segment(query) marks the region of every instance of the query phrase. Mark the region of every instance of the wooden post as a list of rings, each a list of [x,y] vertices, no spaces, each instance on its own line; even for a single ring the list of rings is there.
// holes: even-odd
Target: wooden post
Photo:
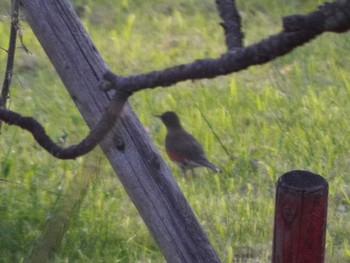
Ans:
[[[272,263],[292,263],[296,262],[319,263],[324,262],[325,252],[326,221],[327,215],[328,189],[328,183],[324,178],[319,175],[306,171],[295,170],[297,171],[291,171],[281,176],[277,182],[275,212]]]
[[[126,191],[143,219],[163,254],[167,262],[175,263],[182,262],[220,262],[206,235],[165,163],[147,135],[144,128],[129,105],[125,105],[121,118],[112,130],[100,144],[106,157],[117,174]],[[21,0],[21,7],[30,26],[44,49],[89,127],[94,127],[103,114],[113,92],[105,93],[98,88],[102,76],[108,68],[73,9],[69,0]],[[114,60],[118,60],[117,54]]]

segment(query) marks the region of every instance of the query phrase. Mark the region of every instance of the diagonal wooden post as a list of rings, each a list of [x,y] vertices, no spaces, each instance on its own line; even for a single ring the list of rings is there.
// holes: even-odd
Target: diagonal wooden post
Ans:
[[[158,245],[167,262],[207,262],[214,263],[220,261],[212,246],[175,180],[160,155],[155,148],[130,106],[125,105],[121,118],[100,145],[105,154]],[[111,94],[98,90],[99,82],[106,71],[107,66],[74,11],[69,0],[21,0],[21,7],[29,24],[51,61],[89,127],[94,127],[102,115],[110,99]]]
[[[281,176],[277,182],[275,210],[275,219],[273,243],[273,248],[272,263],[297,263],[301,262],[314,263],[324,263],[325,251],[326,222],[327,216],[328,188],[328,182],[319,175],[306,171],[295,170],[287,173]]]

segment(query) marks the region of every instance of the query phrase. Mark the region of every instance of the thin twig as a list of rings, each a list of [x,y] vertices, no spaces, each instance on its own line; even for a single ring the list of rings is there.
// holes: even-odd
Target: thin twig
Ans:
[[[17,34],[18,22],[19,4],[19,0],[12,0],[12,4],[11,25],[10,38],[9,43],[7,62],[4,79],[0,97],[0,108],[6,108],[6,104],[7,100],[9,97],[9,91],[11,83],[12,78],[14,61],[15,55],[16,44]]]
[[[231,154],[223,143],[213,127],[210,122],[206,116],[202,111],[197,104],[195,106],[199,111],[202,117],[211,131],[215,137],[216,139],[219,143],[226,154],[232,161],[233,159],[233,158],[232,154]]]

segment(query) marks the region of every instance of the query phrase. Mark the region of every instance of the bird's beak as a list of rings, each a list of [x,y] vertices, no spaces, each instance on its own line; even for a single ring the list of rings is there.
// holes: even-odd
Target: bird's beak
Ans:
[[[161,115],[157,114],[153,114],[154,117],[161,118]]]

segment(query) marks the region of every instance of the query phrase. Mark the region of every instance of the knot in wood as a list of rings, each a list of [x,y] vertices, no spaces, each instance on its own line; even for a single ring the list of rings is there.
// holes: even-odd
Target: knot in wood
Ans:
[[[113,138],[113,142],[116,147],[119,151],[124,151],[125,147],[125,144],[123,140],[120,136],[116,136]]]
[[[296,216],[296,209],[293,207],[289,205],[287,205],[282,208],[282,217],[285,222],[285,223],[289,224],[292,223]]]

